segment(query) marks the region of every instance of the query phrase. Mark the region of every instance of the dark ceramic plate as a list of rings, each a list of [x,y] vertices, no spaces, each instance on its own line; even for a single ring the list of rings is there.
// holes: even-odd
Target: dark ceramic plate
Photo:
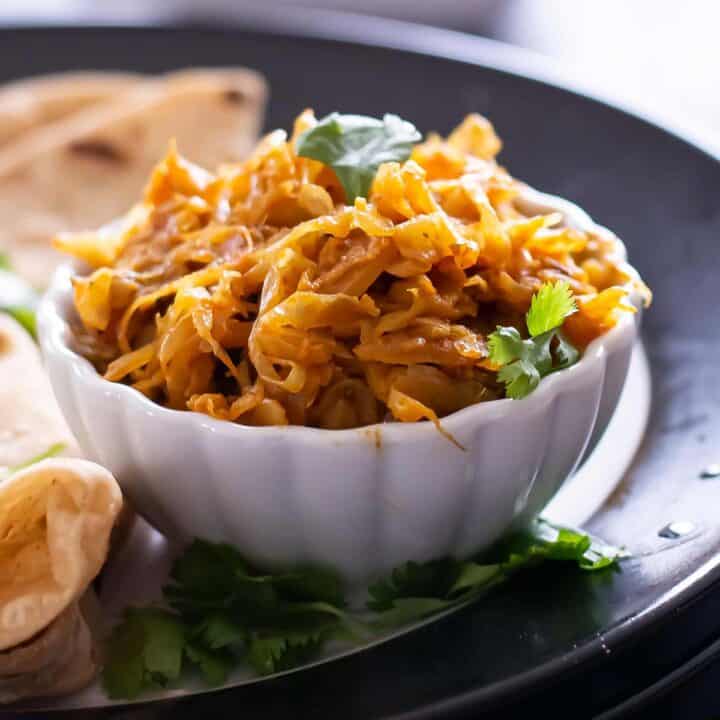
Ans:
[[[448,130],[462,115],[473,110],[490,115],[506,143],[502,159],[518,176],[543,189],[572,199],[625,239],[632,259],[655,292],[655,302],[644,323],[644,339],[652,369],[653,392],[650,424],[637,458],[617,490],[590,522],[588,528],[609,541],[626,544],[635,554],[614,577],[559,572],[519,578],[477,604],[379,647],[272,681],[188,698],[103,711],[72,712],[72,717],[106,716],[132,718],[262,717],[267,718],[474,717],[500,709],[504,718],[548,711],[556,718],[621,713],[642,703],[706,661],[720,632],[720,613],[711,612],[718,593],[720,481],[701,477],[701,470],[720,460],[720,386],[716,381],[720,348],[717,279],[720,275],[720,162],[711,153],[646,120],[544,79],[534,58],[467,36],[351,17],[286,12],[236,29],[182,28],[11,29],[0,32],[0,80],[37,73],[89,67],[155,71],[190,65],[250,65],[266,74],[273,92],[266,125],[287,127],[298,111],[311,103],[320,115],[334,109],[378,115],[391,110],[414,120],[424,129]],[[690,523],[693,531],[679,539],[661,537],[658,532],[673,520]]]

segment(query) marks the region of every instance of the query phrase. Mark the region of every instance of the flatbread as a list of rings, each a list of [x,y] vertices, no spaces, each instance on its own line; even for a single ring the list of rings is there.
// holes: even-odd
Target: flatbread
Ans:
[[[75,458],[52,458],[37,463],[15,473],[0,483],[0,652],[20,645],[48,627],[63,611],[82,596],[105,562],[112,528],[122,507],[122,495],[117,483],[109,471],[92,462]]]
[[[96,228],[128,210],[139,198],[152,168],[165,154],[170,138],[176,138],[180,151],[193,162],[209,167],[245,157],[251,151],[260,129],[266,94],[263,78],[251,71],[240,69],[188,70],[146,81],[116,100],[75,113],[68,118],[26,134],[0,154],[0,251],[7,252],[16,271],[38,287],[46,286],[60,256],[50,245],[50,238],[58,232]]]
[[[28,642],[8,651],[0,652],[0,703],[11,703],[26,698],[38,698],[66,694],[84,688],[95,676],[99,668],[98,652],[89,625],[81,611],[79,602],[74,602],[67,608],[47,627]]]
[[[107,558],[111,535],[114,539],[120,517],[134,517],[123,504],[120,489],[110,473],[96,464],[76,458],[52,458],[12,473],[7,468],[28,461],[56,443],[65,443],[64,453],[79,454],[78,448],[59,411],[35,345],[29,335],[11,317],[0,313],[0,444],[0,502],[0,704],[24,698],[72,693],[92,680],[100,664],[92,630],[97,623],[97,607],[93,608],[92,591],[87,589]]]
[[[10,316],[0,312],[0,409],[0,469],[20,464],[44,452],[57,443],[65,445],[62,454],[80,456],[80,451],[57,405],[48,379],[42,365],[38,349],[29,334]]]
[[[142,79],[142,75],[120,72],[91,72],[79,71],[37,76],[10,83],[0,88],[0,150],[20,138],[23,134],[67,117],[78,111],[112,100],[136,86]]]

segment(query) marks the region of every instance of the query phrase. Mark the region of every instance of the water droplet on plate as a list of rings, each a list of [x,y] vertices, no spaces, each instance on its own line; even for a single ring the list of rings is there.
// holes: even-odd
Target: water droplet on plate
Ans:
[[[658,536],[669,539],[676,539],[688,535],[695,530],[695,526],[692,522],[686,521],[675,521],[670,523],[658,531]]]
[[[720,477],[720,463],[712,463],[703,469],[700,474],[700,478],[705,479],[714,479]]]

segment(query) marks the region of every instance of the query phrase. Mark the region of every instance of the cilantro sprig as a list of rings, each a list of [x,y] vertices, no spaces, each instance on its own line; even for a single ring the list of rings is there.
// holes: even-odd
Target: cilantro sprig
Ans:
[[[334,170],[345,192],[347,203],[352,204],[356,197],[367,197],[374,178],[380,165],[386,162],[403,162],[409,158],[414,144],[422,138],[413,124],[393,114],[385,114],[382,120],[360,115],[340,114],[335,112],[322,119],[313,127],[301,134],[297,141],[296,150],[298,155],[320,161]]]
[[[369,607],[378,613],[374,623],[379,627],[414,622],[461,604],[474,600],[518,571],[548,561],[562,561],[572,563],[582,570],[595,571],[614,566],[623,554],[620,549],[609,546],[579,530],[554,525],[544,520],[537,520],[530,528],[512,535],[480,558],[463,561],[452,558],[445,558],[428,563],[420,564],[411,562],[393,571],[390,577],[376,583],[369,588]]]
[[[113,632],[108,645],[102,684],[111,698],[133,699],[145,691],[176,683],[189,668],[200,672],[209,685],[221,685],[233,668],[245,662],[261,675],[273,674],[308,662],[318,655],[330,639],[361,642],[380,632],[417,621],[474,599],[523,568],[549,561],[566,561],[591,572],[615,565],[621,551],[603,544],[580,531],[538,521],[527,530],[513,535],[481,558],[464,561],[446,558],[424,563],[408,563],[370,587],[366,614],[361,617],[347,609],[340,581],[330,570],[304,567],[289,573],[264,574],[256,571],[232,546],[197,540],[177,560],[171,572],[171,581],[164,589],[165,607],[130,608]]]
[[[301,568],[289,573],[265,574],[258,572],[230,545],[195,540],[172,567],[169,584],[162,590],[167,608],[131,608],[113,633],[108,648],[108,660],[103,675],[105,690],[113,698],[134,698],[145,690],[165,686],[178,678],[182,670],[195,666],[210,685],[222,684],[231,669],[245,659],[259,674],[271,674],[303,663],[315,655],[330,637],[352,634],[355,625],[347,615],[340,581],[331,571],[315,568]]]
[[[531,306],[526,315],[526,323],[530,337],[524,340],[517,328],[499,326],[488,338],[489,359],[499,367],[498,379],[505,384],[507,396],[514,399],[524,398],[536,388],[542,378],[552,373],[569,367],[579,360],[579,351],[565,338],[560,329],[567,317],[576,311],[576,306],[569,283],[562,281],[544,284],[531,300]]]
[[[111,698],[135,698],[144,690],[160,687],[179,678],[183,664],[183,658],[187,642],[186,630],[180,618],[172,613],[157,608],[130,609],[126,611],[123,622],[115,628],[110,639],[110,650],[104,667],[103,678],[105,690]]]
[[[38,294],[31,286],[12,271],[10,260],[6,254],[0,252],[0,312],[8,313],[13,317],[34,337],[36,336],[36,321],[35,312],[39,298]]]

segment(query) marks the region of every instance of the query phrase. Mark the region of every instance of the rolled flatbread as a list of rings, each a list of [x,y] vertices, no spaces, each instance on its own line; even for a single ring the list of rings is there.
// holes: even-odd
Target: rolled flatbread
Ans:
[[[0,152],[0,212],[4,217],[0,232],[0,250],[8,253],[13,268],[37,287],[45,287],[60,256],[49,244],[56,232],[95,228],[123,213],[136,201],[153,166],[165,155],[170,138],[175,138],[182,154],[200,165],[214,167],[222,162],[241,159],[249,153],[260,130],[266,94],[264,80],[254,72],[241,69],[215,69],[176,72],[144,82],[114,100],[75,113],[64,119],[27,134]]]
[[[100,570],[107,555],[110,533],[122,506],[122,494],[112,475],[102,467],[89,461],[73,458],[53,458],[44,460],[15,473],[0,484],[0,651],[18,646],[44,630],[66,609],[81,597]]]
[[[95,72],[79,71],[37,76],[7,84],[0,88],[0,149],[17,140],[25,133],[65,118],[80,110],[109,101],[137,85],[142,79],[142,75],[120,72]]]
[[[0,703],[11,703],[26,698],[37,698],[70,693],[87,685],[94,677],[98,669],[98,659],[90,628],[80,609],[80,603],[74,602],[66,609],[48,626],[30,641],[9,651],[0,652]]]
[[[40,362],[38,350],[26,332],[10,317],[0,313],[0,444],[0,566],[0,702],[11,702],[22,698],[61,694],[81,688],[94,677],[99,663],[88,620],[93,614],[84,610],[92,607],[90,585],[106,559],[111,531],[123,504],[119,487],[109,472],[91,462],[75,458],[52,458],[13,472],[11,467],[22,464],[59,442],[66,444],[65,452],[78,453],[77,447],[61,415]]]

